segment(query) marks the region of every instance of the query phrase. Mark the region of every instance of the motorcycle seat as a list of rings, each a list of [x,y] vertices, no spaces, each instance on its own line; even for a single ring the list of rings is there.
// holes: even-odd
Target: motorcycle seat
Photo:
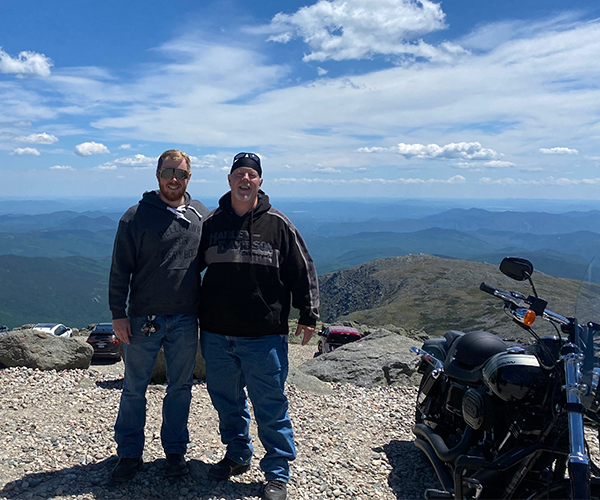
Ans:
[[[506,351],[507,346],[504,341],[489,332],[483,331],[473,331],[457,337],[450,347],[444,365],[444,370],[447,376],[451,378],[464,381],[468,383],[477,383],[481,382],[481,369],[483,364],[492,356],[497,353]]]

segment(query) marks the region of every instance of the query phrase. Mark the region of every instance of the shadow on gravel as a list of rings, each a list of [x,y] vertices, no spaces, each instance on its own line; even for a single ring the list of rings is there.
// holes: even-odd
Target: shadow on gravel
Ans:
[[[196,497],[200,500],[207,500],[216,496],[220,498],[231,498],[260,497],[263,486],[261,482],[240,483],[229,481],[214,482],[207,478],[207,471],[210,464],[194,459],[187,461],[190,471],[187,475],[174,478],[166,477],[163,470],[165,459],[158,459],[152,462],[145,462],[132,480],[124,484],[114,485],[110,483],[110,474],[117,462],[117,457],[113,456],[97,463],[72,467],[56,471],[25,475],[22,479],[7,483],[0,491],[0,496],[9,499],[23,499],[32,498],[43,500],[77,497],[81,495],[89,495],[100,500],[116,499],[125,500],[157,500],[176,499],[182,497]]]
[[[112,390],[116,389],[121,390],[123,387],[123,379],[121,378],[122,379],[117,379],[100,381],[96,381],[96,386],[103,389],[107,389]]]
[[[389,463],[393,469],[388,478],[388,484],[393,490],[398,500],[408,500],[417,499],[422,500],[424,497],[424,491],[429,488],[439,488],[435,472],[424,454],[415,446],[413,441],[403,441],[393,440],[382,448],[378,448],[373,451],[385,453]]]
[[[108,366],[115,365],[121,361],[121,359],[107,359],[99,358],[101,359],[93,358],[92,358],[90,366]]]

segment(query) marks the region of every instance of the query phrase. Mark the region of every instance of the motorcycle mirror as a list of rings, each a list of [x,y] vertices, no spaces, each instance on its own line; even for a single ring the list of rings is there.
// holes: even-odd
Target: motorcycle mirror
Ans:
[[[520,281],[529,280],[534,269],[532,263],[526,259],[515,257],[505,257],[502,261],[499,267],[500,271],[507,276],[515,280]]]

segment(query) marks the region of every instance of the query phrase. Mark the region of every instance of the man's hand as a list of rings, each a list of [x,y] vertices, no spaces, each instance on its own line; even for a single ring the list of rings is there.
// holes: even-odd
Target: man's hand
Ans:
[[[129,345],[131,336],[132,336],[131,331],[131,327],[128,318],[122,318],[120,319],[113,319],[112,321],[113,329],[115,333],[119,340]]]
[[[295,333],[296,336],[300,335],[303,331],[304,335],[301,344],[303,346],[307,345],[309,341],[313,335],[315,331],[315,327],[299,324]]]

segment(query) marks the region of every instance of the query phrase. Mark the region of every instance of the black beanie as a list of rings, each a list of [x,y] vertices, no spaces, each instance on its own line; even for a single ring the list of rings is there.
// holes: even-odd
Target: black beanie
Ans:
[[[232,166],[230,172],[231,173],[238,168],[243,167],[249,167],[257,171],[260,177],[262,177],[262,169],[260,165],[256,161],[249,157],[242,157],[235,161]]]

